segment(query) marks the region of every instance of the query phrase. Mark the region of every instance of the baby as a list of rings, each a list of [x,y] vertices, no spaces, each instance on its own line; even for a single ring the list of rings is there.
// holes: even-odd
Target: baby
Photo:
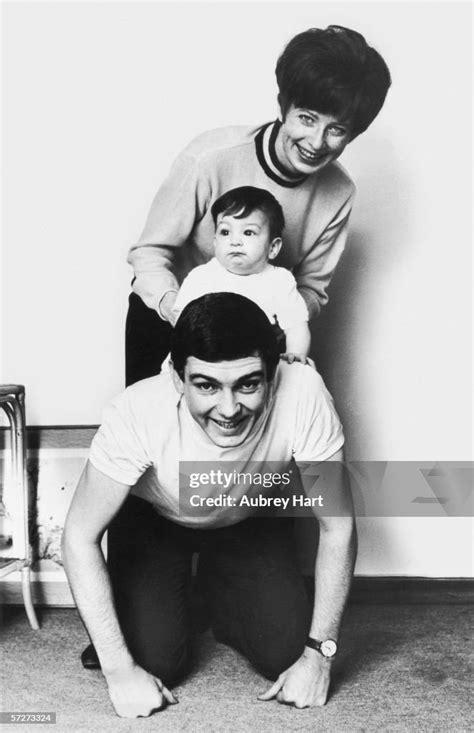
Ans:
[[[302,296],[298,293],[294,276],[286,268],[273,266],[270,262],[277,257],[282,245],[282,231],[284,227],[284,218],[281,206],[269,191],[250,186],[244,186],[228,191],[214,202],[211,211],[216,228],[214,240],[215,257],[206,264],[193,269],[183,282],[174,305],[176,319],[189,302],[207,293],[216,292],[233,292],[244,296],[255,302],[266,314],[271,322],[279,326],[284,332],[286,343],[285,352],[282,357],[291,362],[296,360],[305,362],[310,348],[310,334],[308,324],[308,312]]]

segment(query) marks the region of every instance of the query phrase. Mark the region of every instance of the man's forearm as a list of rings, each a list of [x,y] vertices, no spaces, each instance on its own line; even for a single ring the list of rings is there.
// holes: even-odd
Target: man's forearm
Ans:
[[[81,541],[80,537],[70,532],[64,532],[62,547],[64,565],[76,604],[98,654],[104,674],[132,666],[134,661],[127,648],[117,617],[114,605],[110,580],[102,552],[99,544]]]
[[[357,538],[355,522],[352,517],[339,517],[320,520],[320,537],[315,569],[315,596],[313,614],[310,632],[310,636],[320,641],[331,638],[337,640],[350,588],[355,563],[357,548]]]
[[[320,519],[321,533],[316,568],[315,602],[310,634],[316,640],[323,641],[331,638],[337,640],[351,581],[356,551],[356,536],[353,518]],[[325,704],[330,683],[331,663],[315,650],[305,645],[301,655],[292,666],[279,675],[277,680],[267,692],[259,696],[259,700],[269,700],[275,697],[280,702],[301,707]]]

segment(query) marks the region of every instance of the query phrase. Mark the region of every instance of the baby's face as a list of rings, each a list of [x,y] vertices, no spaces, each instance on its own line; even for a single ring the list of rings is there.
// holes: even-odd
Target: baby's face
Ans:
[[[281,238],[271,239],[267,216],[261,211],[257,209],[242,218],[222,214],[218,216],[214,241],[216,259],[230,272],[241,275],[254,274],[263,271],[268,261],[276,258],[281,246]]]

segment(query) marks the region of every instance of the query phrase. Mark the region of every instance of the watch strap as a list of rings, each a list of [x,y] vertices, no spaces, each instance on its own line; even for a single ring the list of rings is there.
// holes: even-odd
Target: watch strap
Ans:
[[[326,659],[333,659],[337,651],[337,643],[332,639],[325,640],[331,642],[334,646],[334,653],[331,655],[324,654],[321,648],[325,641],[319,641],[315,639],[310,636],[306,639],[305,645],[312,649],[317,651]]]
[[[306,641],[305,645],[319,652],[320,652],[321,644],[322,642],[316,640],[309,636]]]

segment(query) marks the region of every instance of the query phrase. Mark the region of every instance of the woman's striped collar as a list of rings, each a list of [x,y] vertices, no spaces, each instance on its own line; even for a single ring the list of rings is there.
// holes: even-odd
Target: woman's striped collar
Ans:
[[[276,141],[281,124],[278,120],[267,124],[260,128],[255,138],[256,154],[260,164],[267,176],[280,185],[284,187],[296,187],[306,180],[306,176],[300,176],[296,177],[289,174],[284,168],[278,160],[276,153],[275,146]]]

